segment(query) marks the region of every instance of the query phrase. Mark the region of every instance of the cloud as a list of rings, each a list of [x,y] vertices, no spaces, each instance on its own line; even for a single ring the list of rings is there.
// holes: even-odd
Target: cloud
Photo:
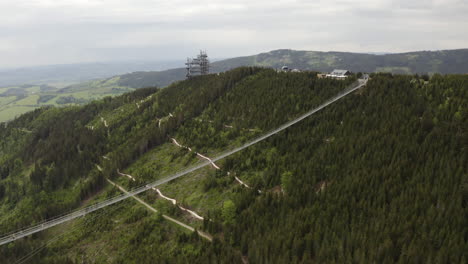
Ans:
[[[192,1],[182,0],[17,0],[0,3],[0,67],[25,65],[117,60],[166,59],[180,59],[191,55],[201,48],[207,49],[211,57],[225,57],[252,54],[279,48],[287,48],[313,50],[336,50],[361,52],[378,51],[396,52],[414,50],[463,48],[468,46],[467,21],[468,5],[465,0],[415,0],[410,2],[402,0],[331,0],[327,1],[293,0],[268,1],[264,0],[241,0],[237,1],[207,0]]]

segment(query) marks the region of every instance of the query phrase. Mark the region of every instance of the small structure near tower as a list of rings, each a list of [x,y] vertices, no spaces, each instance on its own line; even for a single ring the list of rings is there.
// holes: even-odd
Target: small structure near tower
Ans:
[[[187,58],[187,62],[185,63],[187,72],[186,77],[190,78],[197,75],[204,75],[209,74],[210,62],[207,55],[206,51],[200,51],[200,54],[195,58]]]

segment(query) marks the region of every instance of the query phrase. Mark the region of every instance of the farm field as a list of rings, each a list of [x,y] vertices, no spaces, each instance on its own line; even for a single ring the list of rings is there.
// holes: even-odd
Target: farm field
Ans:
[[[107,96],[113,96],[122,94],[134,90],[133,88],[119,87],[113,79],[102,81],[98,80],[77,84],[71,85],[61,89],[48,85],[25,85],[9,87],[0,87],[0,122],[7,122],[27,112],[31,111],[40,107],[53,106],[57,107],[71,105],[81,105],[91,101],[100,99]]]

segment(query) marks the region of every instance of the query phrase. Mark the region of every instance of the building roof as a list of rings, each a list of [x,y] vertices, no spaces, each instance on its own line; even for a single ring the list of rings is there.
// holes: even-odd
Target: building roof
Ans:
[[[330,75],[343,76],[349,73],[349,71],[348,70],[336,69],[334,70],[330,73]]]

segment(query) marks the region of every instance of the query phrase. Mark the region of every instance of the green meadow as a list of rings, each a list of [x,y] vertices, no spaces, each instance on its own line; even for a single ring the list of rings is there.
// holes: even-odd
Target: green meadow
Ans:
[[[49,85],[26,85],[7,87],[0,87],[0,122],[6,122],[15,118],[25,113],[41,107],[50,106],[55,106],[57,107],[71,105],[79,105],[108,96],[113,96],[134,90],[133,88],[123,87],[119,86],[115,77],[107,80],[96,80],[83,83],[75,84],[60,89]]]

